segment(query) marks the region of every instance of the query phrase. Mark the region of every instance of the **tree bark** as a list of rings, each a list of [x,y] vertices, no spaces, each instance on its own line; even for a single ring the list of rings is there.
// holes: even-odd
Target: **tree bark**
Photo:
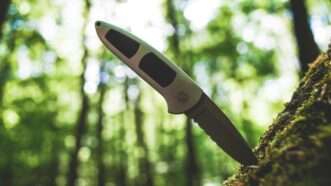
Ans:
[[[265,133],[261,139],[259,144],[255,149],[255,153],[259,160],[258,166],[241,167],[238,173],[224,183],[224,185],[229,186],[258,185],[268,186],[289,185],[298,185],[324,186],[331,185],[330,171],[331,169],[331,61],[328,55],[323,54],[318,57],[316,61],[310,65],[310,69],[302,79],[290,102],[286,104],[284,111],[280,113],[274,122]]]
[[[82,44],[84,46],[82,60],[81,60],[83,68],[83,70],[80,76],[80,87],[81,105],[81,109],[78,115],[78,117],[75,127],[76,125],[75,134],[75,145],[73,150],[70,156],[69,166],[67,174],[67,185],[70,186],[75,186],[78,175],[79,162],[78,155],[80,149],[82,145],[82,139],[86,131],[87,127],[87,119],[89,108],[89,102],[88,97],[84,90],[85,81],[85,77],[84,76],[87,66],[87,61],[89,54],[88,55],[88,50],[84,43],[85,43],[85,35],[83,35]],[[87,22],[90,6],[91,6],[89,0],[85,0],[85,5],[84,16],[86,20],[83,26],[83,30],[85,31],[87,26]]]
[[[309,24],[309,18],[306,7],[305,2],[305,0],[290,0],[290,7],[293,17],[293,26],[295,34],[296,41],[298,49],[298,53],[299,57],[302,74],[308,70],[308,64],[315,60],[316,58],[319,54],[320,53],[319,48],[314,39],[314,37],[311,28]]]

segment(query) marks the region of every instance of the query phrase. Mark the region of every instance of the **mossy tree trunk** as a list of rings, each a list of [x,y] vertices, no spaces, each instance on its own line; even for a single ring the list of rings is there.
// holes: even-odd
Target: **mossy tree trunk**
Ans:
[[[225,182],[224,185],[229,186],[260,185],[279,185],[283,186],[287,185],[296,186],[306,185],[327,186],[331,185],[331,60],[329,55],[322,54],[310,66],[309,70],[301,81],[298,88],[294,94],[291,101],[286,105],[284,111],[280,113],[273,123],[265,133],[260,140],[260,144],[255,149],[255,153],[259,160],[258,166],[241,167],[238,173]]]

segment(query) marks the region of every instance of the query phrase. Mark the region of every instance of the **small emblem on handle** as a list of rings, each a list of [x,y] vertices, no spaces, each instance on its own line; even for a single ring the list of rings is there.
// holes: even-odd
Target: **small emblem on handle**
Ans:
[[[177,101],[181,103],[185,103],[189,100],[189,96],[183,91],[179,91],[176,96]]]

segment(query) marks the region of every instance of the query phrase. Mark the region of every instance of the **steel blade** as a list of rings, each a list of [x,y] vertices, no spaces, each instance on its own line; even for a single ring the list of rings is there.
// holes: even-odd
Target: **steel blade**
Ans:
[[[198,103],[191,109],[185,113],[189,117],[199,124],[202,129],[209,135],[212,140],[228,154],[234,159],[242,164],[247,165],[253,165],[257,163],[257,159],[244,139],[236,129],[230,120],[226,116],[215,104],[207,95],[203,94]]]

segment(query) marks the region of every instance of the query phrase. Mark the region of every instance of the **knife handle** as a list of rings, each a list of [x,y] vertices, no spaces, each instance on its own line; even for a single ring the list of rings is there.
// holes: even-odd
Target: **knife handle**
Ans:
[[[106,47],[134,71],[143,79],[161,94],[165,99],[167,103],[169,113],[178,114],[183,113],[193,107],[199,100],[202,94],[202,91],[187,74],[173,63],[172,63],[163,55],[151,46],[135,36],[124,30],[108,23],[97,21],[95,25],[98,36]]]

